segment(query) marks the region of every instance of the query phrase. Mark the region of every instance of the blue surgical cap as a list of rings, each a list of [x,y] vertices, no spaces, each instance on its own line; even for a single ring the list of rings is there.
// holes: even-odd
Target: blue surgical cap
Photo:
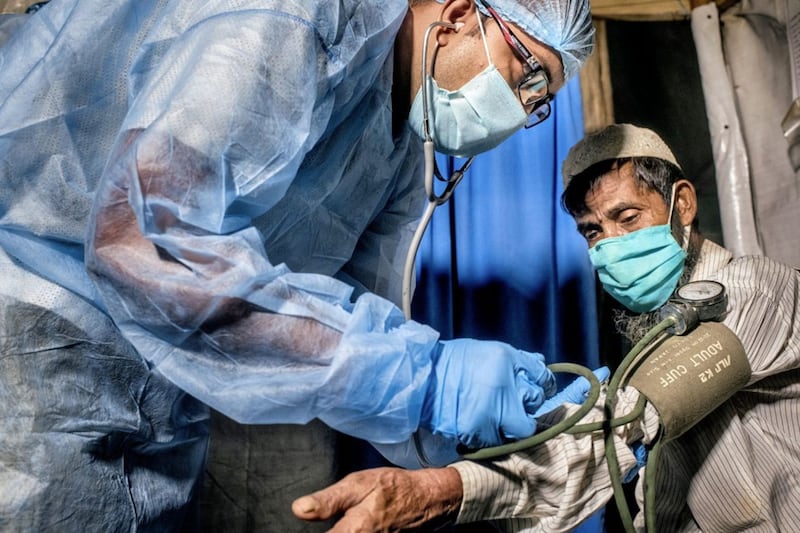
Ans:
[[[528,34],[553,48],[560,54],[566,81],[575,75],[593,50],[594,36],[594,29],[592,25],[589,0],[487,0],[488,4],[493,7],[504,20],[516,24]]]

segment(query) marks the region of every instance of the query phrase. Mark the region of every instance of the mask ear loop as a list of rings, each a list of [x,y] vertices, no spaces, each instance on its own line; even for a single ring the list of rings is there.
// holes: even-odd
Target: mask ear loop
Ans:
[[[682,237],[681,248],[685,251],[688,249],[689,241],[691,234],[691,225],[686,225],[681,227],[682,233]],[[675,201],[676,201],[675,194],[677,183],[674,183],[672,187],[671,197],[668,220],[667,225],[671,228],[672,215],[674,211]]]
[[[494,65],[494,64],[491,58],[490,52],[488,46],[488,42],[485,34],[485,30],[482,17],[482,13],[476,9],[476,15],[478,22],[479,27],[481,34],[484,47],[487,57],[488,61],[490,65]]]
[[[674,211],[675,201],[675,195],[676,187],[677,183],[673,183],[671,191],[671,198],[669,208],[669,212],[667,224],[671,228],[672,215]]]

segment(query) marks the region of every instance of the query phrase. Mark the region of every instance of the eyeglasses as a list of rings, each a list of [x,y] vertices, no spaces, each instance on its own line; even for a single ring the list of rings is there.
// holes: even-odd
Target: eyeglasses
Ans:
[[[524,127],[530,128],[544,121],[549,117],[551,110],[550,102],[554,96],[549,92],[549,80],[546,73],[540,63],[515,35],[510,28],[500,17],[494,9],[484,0],[478,0],[498,25],[504,38],[515,53],[527,66],[529,70],[525,76],[517,85],[516,90],[521,103],[525,109],[533,108]]]

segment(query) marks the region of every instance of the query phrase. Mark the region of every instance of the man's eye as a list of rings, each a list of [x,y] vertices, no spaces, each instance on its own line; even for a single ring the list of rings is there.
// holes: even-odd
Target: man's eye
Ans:
[[[596,230],[590,230],[583,233],[583,236],[587,242],[591,242],[599,237],[599,232]]]

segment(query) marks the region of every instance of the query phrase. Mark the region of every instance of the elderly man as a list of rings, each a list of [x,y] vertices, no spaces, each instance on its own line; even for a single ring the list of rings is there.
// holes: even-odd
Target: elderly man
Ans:
[[[323,422],[332,428],[381,443],[402,442],[420,428],[457,444],[487,445],[534,432],[532,413],[555,386],[542,357],[500,343],[464,339],[440,343],[437,332],[404,317],[399,309],[402,261],[424,205],[420,135],[443,152],[469,156],[491,148],[516,131],[546,118],[550,100],[591,51],[591,21],[586,0],[413,1],[246,0],[242,1],[58,0],[5,28],[0,57],[0,313],[0,530],[132,531],[190,529],[207,450],[209,405],[240,423],[258,424]],[[267,507],[308,480],[319,486],[335,478],[333,430],[319,425],[275,428],[273,445],[241,436],[214,435],[212,450],[222,450],[230,470],[212,472],[212,485],[246,513],[240,523],[225,513],[216,527],[290,530],[277,516],[247,507],[254,501]],[[270,473],[289,464],[289,475],[273,481]],[[423,69],[432,76],[422,105]],[[422,58],[427,28],[431,28],[428,57]],[[233,491],[226,474],[239,475]],[[491,390],[492,402],[476,401]]]
[[[659,531],[794,531],[800,529],[800,417],[800,272],[764,257],[734,257],[723,248],[703,238],[696,224],[697,204],[695,192],[668,146],[651,130],[627,124],[613,125],[581,141],[571,150],[562,168],[566,186],[561,202],[574,217],[589,246],[589,254],[604,289],[628,309],[618,317],[620,331],[636,342],[661,319],[659,311],[677,289],[692,281],[709,280],[722,284],[729,300],[722,323],[738,338],[748,370],[743,387],[726,391],[713,411],[695,416],[680,435],[663,443],[658,462],[645,468],[656,468],[654,518]],[[446,468],[412,471],[389,469],[357,473],[330,488],[296,501],[293,509],[299,517],[311,519],[343,512],[341,531],[349,531],[352,524],[364,525],[363,530],[383,530],[431,519],[464,522],[493,519],[509,530],[569,531],[604,504],[612,494],[602,435],[597,432],[575,435],[562,434],[535,448],[489,463],[458,462]],[[637,472],[637,460],[632,451],[655,442],[667,411],[687,409],[694,400],[691,389],[687,398],[672,397],[659,412],[649,401],[640,418],[614,431],[620,476]],[[631,385],[620,392],[617,412],[627,412],[640,396]],[[602,409],[595,409],[586,420],[603,420]],[[641,512],[635,522],[643,528]]]

